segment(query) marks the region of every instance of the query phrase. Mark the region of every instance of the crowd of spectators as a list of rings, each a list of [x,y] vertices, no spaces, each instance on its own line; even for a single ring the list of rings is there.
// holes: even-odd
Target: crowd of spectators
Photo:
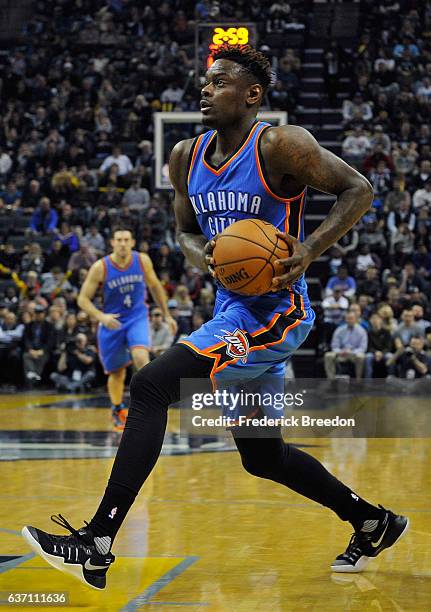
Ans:
[[[301,75],[301,54],[285,46],[285,40],[305,33],[311,2],[298,1],[262,3],[257,0],[145,2],[145,6],[133,0],[38,0],[24,33],[24,41],[0,58],[0,94],[3,110],[0,127],[0,383],[37,385],[43,382],[70,390],[82,390],[101,378],[100,366],[96,357],[95,324],[76,306],[76,296],[92,263],[109,251],[110,227],[124,221],[133,229],[139,249],[150,254],[169,298],[169,308],[179,324],[179,335],[187,334],[211,316],[215,292],[210,277],[186,265],[177,244],[169,192],[154,190],[152,113],[161,110],[197,110],[198,96],[194,78],[194,21],[242,19],[257,23],[261,48],[270,56],[277,79],[264,104],[268,109],[289,111],[293,121]],[[327,85],[336,83],[335,63],[343,68],[353,61],[355,78],[351,99],[343,106],[345,137],[343,153],[348,161],[367,173],[377,193],[372,210],[330,253],[331,278],[324,298],[324,344],[333,348],[324,363],[330,376],[346,370],[357,375],[399,375],[423,372],[423,368],[408,367],[410,350],[426,368],[430,336],[428,329],[431,262],[430,247],[431,158],[429,125],[431,58],[425,33],[430,20],[428,8],[407,11],[408,2],[398,2],[400,11],[390,10],[391,1],[371,4],[357,48],[348,53],[335,42],[325,56]],[[152,356],[160,354],[173,340],[155,308],[150,317],[154,340]],[[364,348],[364,336],[355,326],[368,329],[364,357],[349,359],[343,344],[346,336]],[[384,12],[385,30],[377,32],[376,10]],[[414,311],[414,334],[402,331]],[[401,328],[402,347],[396,342],[395,321]],[[391,344],[382,329],[391,334]]]
[[[133,229],[138,248],[150,255],[168,295],[170,310],[180,325],[177,338],[171,337],[156,309],[150,314],[153,337],[152,357],[156,356],[181,335],[188,334],[211,316],[215,292],[210,277],[186,266],[177,243],[169,192],[155,191],[153,171],[153,112],[158,111],[198,110],[199,96],[194,79],[189,77],[195,68],[194,21],[242,19],[256,22],[261,43],[270,55],[279,79],[267,102],[268,107],[284,110],[293,108],[301,63],[297,53],[283,43],[283,32],[300,33],[305,30],[307,3],[296,1],[262,4],[256,0],[231,2],[170,0],[165,2],[124,0],[36,0],[21,43],[0,58],[0,97],[2,109],[0,124],[0,384],[28,385],[53,384],[62,389],[81,390],[100,380],[101,371],[96,354],[96,324],[77,308],[76,297],[92,263],[109,251],[110,227],[119,221]]]
[[[350,64],[351,94],[342,107],[344,132],[342,147],[344,159],[368,177],[374,189],[374,201],[370,211],[330,253],[331,278],[327,284],[323,303],[324,319],[324,343],[329,349],[324,356],[326,375],[331,377],[348,373],[357,376],[391,376],[418,378],[431,375],[431,151],[430,128],[431,106],[431,9],[429,4],[401,0],[376,3],[366,0],[362,4],[362,33],[355,49],[338,49],[339,61]]]

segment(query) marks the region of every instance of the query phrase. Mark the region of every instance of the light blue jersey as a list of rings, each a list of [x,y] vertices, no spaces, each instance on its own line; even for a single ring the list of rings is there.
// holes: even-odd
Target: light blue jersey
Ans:
[[[104,312],[116,314],[120,314],[122,319],[126,319],[138,315],[147,315],[146,292],[145,278],[138,251],[132,251],[132,257],[129,264],[125,269],[121,268],[113,261],[111,256],[107,256],[103,258],[105,274],[103,289]]]
[[[121,268],[113,261],[111,256],[103,257],[103,262],[105,273],[103,288],[104,312],[111,314],[120,314],[121,329],[115,330],[110,330],[100,325],[98,329],[98,342],[99,356],[106,374],[120,369],[131,363],[131,355],[130,350],[134,348],[142,348],[149,349],[151,345],[148,316],[148,307],[146,301],[146,290],[145,277],[138,251],[132,251],[132,255],[129,265],[125,268]]]
[[[256,122],[243,142],[235,152],[217,168],[211,165],[208,153],[215,141],[216,131],[209,131],[197,138],[192,149],[188,177],[188,193],[198,222],[205,237],[209,240],[234,222],[244,219],[261,219],[272,224],[281,231],[286,232],[300,240],[304,240],[304,227],[303,222],[306,194],[305,190],[293,198],[285,198],[274,193],[268,184],[259,143],[263,133],[271,126],[267,123]],[[220,287],[218,292],[227,299],[233,295],[239,300],[247,304],[271,302],[287,309],[291,304],[292,292],[286,291],[266,294],[257,298],[238,295]],[[302,301],[305,308],[309,307],[306,282],[302,276],[293,286],[293,293]]]
[[[212,360],[211,378],[214,386],[239,380],[257,379],[266,374],[283,378],[286,360],[290,358],[304,341],[312,328],[315,316],[310,304],[305,280],[303,276],[290,289],[258,296],[244,296],[218,286],[213,318],[180,342],[195,352]],[[189,197],[202,232],[208,240],[236,221],[244,219],[262,219],[302,241],[304,240],[304,222],[305,190],[293,198],[285,198],[273,192],[268,183],[259,144],[262,135],[270,125],[262,122],[256,122],[238,149],[217,168],[210,163],[211,148],[215,143],[217,131],[208,131],[194,141],[190,155],[187,184]]]

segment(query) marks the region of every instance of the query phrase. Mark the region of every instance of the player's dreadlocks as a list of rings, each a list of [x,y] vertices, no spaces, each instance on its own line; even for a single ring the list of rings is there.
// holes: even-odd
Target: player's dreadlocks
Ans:
[[[273,84],[274,76],[270,63],[267,57],[249,45],[234,45],[224,44],[212,53],[214,61],[218,59],[226,59],[234,62],[240,65],[243,69],[256,78],[263,88],[265,94],[269,86]]]

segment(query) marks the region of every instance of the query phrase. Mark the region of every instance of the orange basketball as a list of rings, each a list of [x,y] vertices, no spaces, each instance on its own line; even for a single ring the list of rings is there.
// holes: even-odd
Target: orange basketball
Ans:
[[[289,248],[285,241],[276,235],[276,228],[266,221],[253,219],[246,219],[234,223],[224,230],[217,239],[213,252],[214,268],[218,280],[225,288],[244,295],[262,295],[270,290],[273,277],[283,272],[273,263],[278,259],[287,258],[290,254]]]

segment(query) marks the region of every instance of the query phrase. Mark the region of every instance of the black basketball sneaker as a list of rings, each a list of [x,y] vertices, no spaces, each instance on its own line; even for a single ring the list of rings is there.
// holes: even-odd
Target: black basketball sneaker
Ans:
[[[51,516],[51,520],[71,532],[70,536],[62,536],[50,534],[28,525],[22,529],[22,535],[32,549],[50,564],[61,571],[71,574],[81,581],[95,589],[104,589],[106,585],[106,573],[110,566],[115,561],[115,556],[110,552],[111,538],[107,537],[99,538],[94,536],[88,526],[76,531],[60,514]]]
[[[384,517],[379,520],[365,520],[360,530],[356,531],[352,536],[346,551],[337,557],[333,562],[331,566],[332,571],[337,572],[359,572],[363,570],[370,558],[376,557],[384,550],[390,547],[394,544],[408,531],[409,525],[409,519],[401,515],[396,515],[381,506],[379,506],[385,513]]]

